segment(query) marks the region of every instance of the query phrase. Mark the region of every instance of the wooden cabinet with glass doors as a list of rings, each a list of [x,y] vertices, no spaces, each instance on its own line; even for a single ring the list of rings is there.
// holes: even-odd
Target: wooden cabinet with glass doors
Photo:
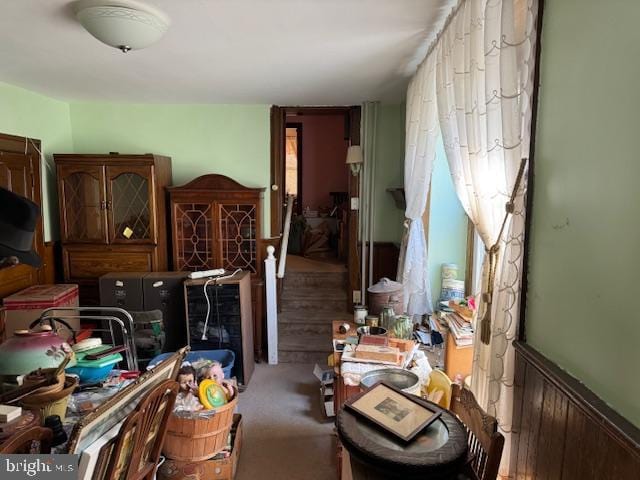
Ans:
[[[40,176],[41,160],[40,156],[41,144],[39,140],[0,133],[0,187],[4,188],[29,199],[39,205],[41,204],[41,183]],[[41,216],[37,223],[34,235],[33,248],[42,260],[43,264],[41,268],[37,268],[24,264],[20,264],[0,269],[0,299],[32,285],[39,283],[43,283],[46,277],[44,271],[47,266],[46,262],[42,220]],[[0,311],[0,320],[3,315]],[[1,209],[5,205],[0,205]]]
[[[264,286],[262,269],[266,248],[261,238],[262,200],[265,188],[256,188],[246,187],[228,177],[217,174],[209,174],[198,177],[185,185],[168,188],[171,209],[173,262],[174,269],[180,271],[197,271],[221,268],[233,273],[237,269],[250,272],[252,289],[251,296],[254,325],[254,348],[256,357],[260,358],[262,353],[264,313],[263,308]]]
[[[87,305],[97,301],[97,279],[105,273],[121,271],[152,271],[167,270],[168,264],[166,233],[166,208],[165,187],[171,184],[171,167],[170,158],[150,154],[140,155],[109,154],[105,155],[53,155],[56,163],[60,212],[60,233],[63,246],[64,281],[80,284],[81,301]]]

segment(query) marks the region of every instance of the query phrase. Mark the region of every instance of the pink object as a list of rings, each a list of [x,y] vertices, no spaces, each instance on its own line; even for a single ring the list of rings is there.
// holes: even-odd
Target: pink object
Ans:
[[[32,322],[40,317],[42,310],[53,307],[71,307],[78,306],[78,286],[74,284],[53,284],[51,285],[34,285],[5,298],[2,303],[6,310],[5,321],[5,331],[7,336],[13,335],[15,330],[27,329]],[[79,330],[80,324],[78,319],[69,319],[70,326],[75,330]]]
[[[473,296],[471,296],[467,298],[467,302],[470,309],[475,311],[476,310],[475,297]]]
[[[41,331],[16,331],[14,336],[9,338],[0,345],[0,375],[17,375],[26,374],[41,368],[53,368],[58,367],[68,353],[72,351],[68,344],[52,330],[48,329]],[[76,362],[74,355],[68,366],[74,366]]]

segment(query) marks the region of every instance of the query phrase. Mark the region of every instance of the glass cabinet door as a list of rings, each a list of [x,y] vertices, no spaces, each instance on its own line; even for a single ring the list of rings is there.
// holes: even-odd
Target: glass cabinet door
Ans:
[[[155,243],[156,239],[155,232],[153,209],[153,193],[152,166],[139,166],[123,167],[107,166],[107,187],[108,193],[107,206],[109,222],[110,239],[111,243]]]
[[[208,203],[175,202],[172,206],[173,212],[173,238],[175,255],[174,260],[174,267],[179,271],[193,271],[208,270],[221,267],[215,263],[212,236],[212,205]]]
[[[252,204],[218,204],[219,232],[218,231],[219,253],[223,268],[229,270],[242,269],[256,273],[256,206]]]
[[[76,242],[107,243],[108,239],[104,212],[106,207],[104,188],[104,170],[102,166],[68,165],[61,165],[58,170],[58,177],[61,207],[61,214],[62,238],[63,242]]]

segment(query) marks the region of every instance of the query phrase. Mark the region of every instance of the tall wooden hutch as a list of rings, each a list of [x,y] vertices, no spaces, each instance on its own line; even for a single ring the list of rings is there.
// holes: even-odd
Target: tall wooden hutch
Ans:
[[[170,200],[172,230],[173,268],[179,271],[198,271],[222,268],[231,272],[240,269],[251,273],[251,288],[254,331],[255,351],[259,355],[261,351],[264,282],[262,273],[263,267],[263,257],[260,239],[262,228],[262,200],[265,188],[248,188],[226,176],[215,174],[209,174],[197,178],[187,184],[168,188]]]
[[[0,134],[0,186],[29,199],[41,206],[41,198],[40,155],[41,145],[40,140],[4,134]],[[42,215],[37,223],[33,247],[43,261],[43,267],[37,268],[23,264],[7,267],[0,269],[0,299],[22,289],[38,283],[44,282],[45,252],[43,234]]]
[[[101,275],[111,272],[129,272],[166,271],[168,266],[165,187],[171,184],[171,158],[151,154],[137,155],[110,154],[104,155],[93,155],[65,154],[54,156],[57,172],[64,277],[65,281],[79,284],[82,304],[92,304],[98,301],[97,280]]]

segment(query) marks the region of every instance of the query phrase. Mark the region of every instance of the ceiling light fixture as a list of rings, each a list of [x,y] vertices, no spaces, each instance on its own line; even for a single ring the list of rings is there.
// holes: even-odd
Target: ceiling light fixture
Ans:
[[[138,50],[149,46],[159,41],[170,25],[170,19],[166,14],[156,8],[135,0],[79,0],[73,4],[77,19],[90,34],[102,42],[120,50],[125,53],[131,50]]]

